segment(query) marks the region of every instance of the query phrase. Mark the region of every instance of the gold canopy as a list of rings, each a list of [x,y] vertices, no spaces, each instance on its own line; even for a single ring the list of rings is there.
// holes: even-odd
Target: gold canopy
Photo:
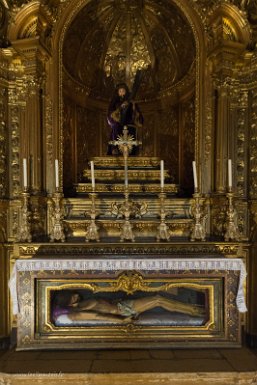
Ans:
[[[125,82],[131,86],[137,70],[144,69],[144,80],[140,94],[143,99],[156,97],[156,92],[172,87],[186,75],[194,62],[195,58],[195,46],[193,33],[188,23],[177,7],[166,0],[153,1],[149,0],[134,1],[118,0],[104,0],[96,3],[91,2],[83,8],[79,14],[73,21],[65,36],[63,51],[63,64],[70,77],[87,87],[89,93],[94,96],[106,94],[105,89],[119,82]]]

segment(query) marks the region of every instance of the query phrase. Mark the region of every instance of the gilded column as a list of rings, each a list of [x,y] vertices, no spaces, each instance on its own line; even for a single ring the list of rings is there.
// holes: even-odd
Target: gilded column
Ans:
[[[216,130],[215,145],[215,175],[214,181],[215,191],[219,193],[223,193],[226,191],[227,181],[227,171],[228,149],[228,137],[229,115],[229,98],[228,85],[227,80],[223,81],[216,80],[215,101]]]
[[[7,279],[7,255],[5,245],[7,241],[8,223],[7,225],[8,207],[8,191],[9,193],[8,184],[8,123],[7,125],[8,112],[8,59],[2,50],[0,50],[0,308],[4,310],[0,313],[0,348],[4,347],[8,334],[8,321],[7,300],[8,296]]]

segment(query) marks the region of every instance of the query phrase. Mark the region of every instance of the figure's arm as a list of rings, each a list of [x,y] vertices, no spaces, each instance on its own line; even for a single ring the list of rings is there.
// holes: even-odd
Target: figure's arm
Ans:
[[[108,116],[109,121],[113,121],[112,123],[120,122],[121,115],[120,110],[120,108],[117,108],[117,109],[110,113]]]
[[[68,315],[71,320],[76,321],[100,320],[105,321],[109,321],[119,323],[128,322],[126,318],[113,315],[99,313],[95,312],[85,311],[80,311],[78,312],[73,312]]]

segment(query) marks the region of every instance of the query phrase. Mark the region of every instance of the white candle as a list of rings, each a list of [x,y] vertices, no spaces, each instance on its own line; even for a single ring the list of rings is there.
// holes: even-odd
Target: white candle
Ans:
[[[27,180],[27,161],[24,157],[23,162],[23,184],[24,188],[27,188],[28,185]]]
[[[228,159],[228,187],[231,188],[232,188],[232,160],[230,159]]]
[[[90,161],[91,172],[91,176],[92,188],[94,191],[95,187],[95,182],[94,167],[94,162],[92,161]]]
[[[55,159],[55,184],[56,188],[59,188],[59,170],[58,159]]]
[[[195,190],[199,189],[198,188],[197,172],[196,167],[196,163],[194,160],[192,163],[193,167],[193,171],[194,185]]]
[[[164,162],[162,159],[160,163],[161,180],[161,189],[165,188],[164,187]]]

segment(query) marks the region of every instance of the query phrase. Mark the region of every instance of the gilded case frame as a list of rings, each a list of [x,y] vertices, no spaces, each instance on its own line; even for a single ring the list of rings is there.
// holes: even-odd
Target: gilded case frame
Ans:
[[[145,347],[157,348],[170,346],[175,347],[185,346],[189,347],[202,346],[210,347],[231,346],[240,346],[241,342],[239,313],[236,308],[235,301],[238,282],[238,272],[230,271],[191,271],[183,272],[179,271],[137,272],[102,272],[59,271],[19,272],[18,287],[21,300],[21,310],[18,322],[18,350],[67,348],[82,349],[114,347],[118,348]],[[95,326],[56,327],[51,320],[50,313],[50,294],[52,290],[75,289],[89,289],[92,293],[98,289],[101,283],[105,284],[103,292],[112,292],[123,291],[127,293],[132,293],[139,290],[151,291],[154,284],[163,290],[168,287],[177,287],[182,286],[203,288],[208,291],[211,301],[209,322],[201,326],[172,327],[168,326],[139,326],[132,323],[112,326],[107,325]]]

